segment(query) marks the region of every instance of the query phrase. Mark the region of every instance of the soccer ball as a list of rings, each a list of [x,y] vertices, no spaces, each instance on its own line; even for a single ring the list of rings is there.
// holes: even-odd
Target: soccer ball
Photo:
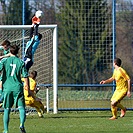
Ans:
[[[37,18],[41,17],[43,12],[41,10],[37,10],[39,11],[36,11],[35,15]]]

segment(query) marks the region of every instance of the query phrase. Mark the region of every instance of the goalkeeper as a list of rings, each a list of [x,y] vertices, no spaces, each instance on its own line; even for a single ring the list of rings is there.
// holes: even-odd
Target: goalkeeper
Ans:
[[[33,65],[34,59],[34,54],[37,48],[40,43],[40,41],[42,38],[42,34],[38,33],[38,29],[40,22],[40,18],[42,14],[42,11],[37,11],[35,15],[32,19],[32,26],[30,30],[30,40],[27,42],[25,52],[24,59],[25,65],[27,70],[29,71],[30,67]]]
[[[34,107],[35,108],[37,112],[39,117],[42,118],[43,116],[43,114],[45,111],[44,105],[42,103],[40,98],[36,97],[36,92],[37,94],[38,90],[36,87],[36,81],[35,80],[37,76],[37,71],[31,71],[29,76],[30,88],[30,89],[34,95],[35,98],[31,97],[28,97],[28,92],[26,88],[24,86],[24,90],[25,102],[27,106]],[[22,80],[23,82],[23,79]]]

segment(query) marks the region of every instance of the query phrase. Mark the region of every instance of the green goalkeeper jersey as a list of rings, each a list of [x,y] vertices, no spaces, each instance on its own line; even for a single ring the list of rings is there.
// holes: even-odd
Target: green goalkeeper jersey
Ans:
[[[25,78],[28,77],[28,73],[25,67],[25,65],[23,61],[19,58],[16,56],[12,56],[10,57],[6,58],[8,59],[2,59],[0,63],[0,71],[3,70],[3,75],[2,79],[4,91],[23,91],[23,85],[21,80],[21,76]]]

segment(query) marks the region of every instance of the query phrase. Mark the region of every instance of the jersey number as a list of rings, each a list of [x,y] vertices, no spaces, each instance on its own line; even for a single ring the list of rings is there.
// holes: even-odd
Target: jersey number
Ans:
[[[16,65],[17,64],[10,64],[10,65],[12,68],[11,76],[13,76],[15,71]]]

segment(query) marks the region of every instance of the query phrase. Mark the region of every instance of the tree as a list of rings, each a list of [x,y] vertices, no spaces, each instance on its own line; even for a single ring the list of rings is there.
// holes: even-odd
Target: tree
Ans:
[[[5,0],[0,0],[2,7],[5,19],[4,20],[3,24],[12,25],[12,24],[15,25],[21,25],[22,23],[22,0],[10,0],[7,4],[7,1]],[[31,24],[31,10],[29,6],[29,1],[27,0],[25,0],[25,24]]]
[[[97,74],[100,70],[100,72],[108,66],[104,64],[110,61],[101,62],[106,57],[104,56],[110,56],[109,52],[112,52],[112,37],[111,39],[112,33],[110,32],[109,21],[109,16],[110,18],[108,11],[107,1],[100,0],[96,1],[92,0],[87,1],[81,0],[75,0],[77,1],[70,0],[66,0],[64,4],[61,8],[59,15],[58,13],[59,31],[59,40],[60,38],[59,45],[59,82],[62,83],[93,83],[98,81],[96,73]]]
[[[132,1],[117,1],[117,6],[116,10],[117,8],[116,16],[117,20],[116,18],[116,35],[117,33],[116,42],[117,43],[116,50],[116,56],[121,58],[123,63],[122,64],[123,66],[127,71],[130,76],[130,77],[133,82],[133,77],[132,75],[133,71],[132,66],[133,60],[132,56],[133,58],[133,36],[132,38],[133,30],[133,5]]]

